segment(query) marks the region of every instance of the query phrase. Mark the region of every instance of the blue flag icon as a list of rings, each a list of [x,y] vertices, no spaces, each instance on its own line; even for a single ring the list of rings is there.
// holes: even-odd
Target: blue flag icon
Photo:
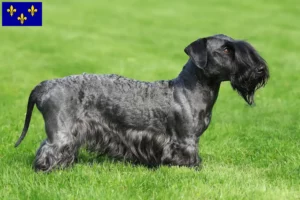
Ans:
[[[2,26],[42,26],[42,2],[2,2]]]

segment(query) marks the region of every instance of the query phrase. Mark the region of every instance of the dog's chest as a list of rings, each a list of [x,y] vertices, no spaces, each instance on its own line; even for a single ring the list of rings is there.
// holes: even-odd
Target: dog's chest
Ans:
[[[203,132],[207,129],[210,123],[211,119],[211,112],[207,113],[205,113],[203,112],[199,114],[199,118],[198,118],[194,128],[197,135],[197,136],[201,136]]]

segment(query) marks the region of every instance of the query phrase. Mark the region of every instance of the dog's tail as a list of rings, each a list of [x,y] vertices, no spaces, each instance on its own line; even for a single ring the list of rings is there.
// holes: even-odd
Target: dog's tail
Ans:
[[[36,103],[35,90],[32,90],[31,94],[30,95],[28,100],[27,111],[24,125],[22,133],[18,140],[15,144],[15,147],[17,147],[22,141],[25,137],[28,130],[31,118],[32,113],[34,106]]]

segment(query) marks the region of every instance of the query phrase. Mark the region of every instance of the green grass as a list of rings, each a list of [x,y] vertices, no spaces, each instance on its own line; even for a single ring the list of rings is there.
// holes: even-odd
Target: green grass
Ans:
[[[229,0],[189,1],[155,0],[150,1],[128,0],[92,1],[51,0],[43,2],[43,27],[1,27],[0,84],[0,199],[174,199],[300,199],[300,125],[299,121],[300,89],[299,66],[300,32],[300,11],[299,2],[291,0],[281,1],[247,1]],[[137,79],[148,81],[175,78],[188,58],[183,52],[184,47],[199,37],[211,35],[216,33],[223,33],[239,39],[246,39],[254,45],[268,62],[270,68],[271,78],[266,87],[256,93],[256,107],[251,108],[233,91],[228,83],[222,84],[218,100],[214,109],[211,125],[201,138],[200,145],[200,153],[203,160],[203,168],[200,172],[186,168],[164,167],[154,170],[121,162],[115,162],[105,157],[98,157],[81,151],[78,164],[66,170],[55,171],[49,174],[36,173],[30,168],[35,152],[45,135],[42,117],[35,108],[28,135],[17,150],[13,146],[22,129],[26,110],[27,98],[32,88],[42,80],[55,78],[84,72],[93,73],[115,73]]]

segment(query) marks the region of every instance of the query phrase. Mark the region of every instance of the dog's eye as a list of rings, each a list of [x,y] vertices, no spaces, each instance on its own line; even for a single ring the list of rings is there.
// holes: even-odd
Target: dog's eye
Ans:
[[[224,46],[223,51],[225,54],[229,54],[230,53],[230,49],[227,47],[225,47]]]

